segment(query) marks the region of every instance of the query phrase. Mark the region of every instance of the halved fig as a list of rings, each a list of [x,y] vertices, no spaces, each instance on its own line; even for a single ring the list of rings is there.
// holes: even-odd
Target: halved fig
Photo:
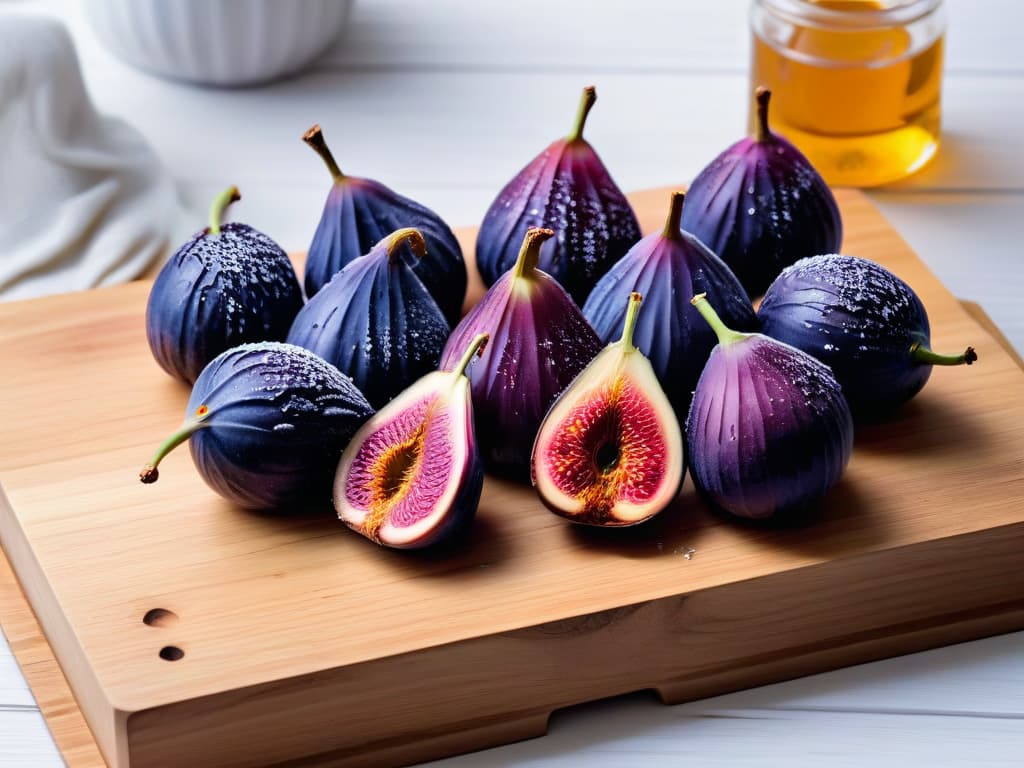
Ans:
[[[606,527],[636,525],[660,513],[676,496],[684,478],[686,460],[680,427],[670,402],[661,387],[649,361],[632,341],[641,301],[640,293],[631,293],[621,339],[605,347],[556,400],[541,425],[532,454],[532,480],[543,503],[555,513],[577,523]]]
[[[430,372],[389,402],[356,433],[340,460],[334,482],[334,504],[340,520],[354,530],[380,545],[402,549],[422,548],[451,540],[467,531],[475,515],[483,483],[483,469],[474,432],[470,384],[465,372],[472,358],[480,352],[488,339],[487,333],[475,336],[454,370]]]

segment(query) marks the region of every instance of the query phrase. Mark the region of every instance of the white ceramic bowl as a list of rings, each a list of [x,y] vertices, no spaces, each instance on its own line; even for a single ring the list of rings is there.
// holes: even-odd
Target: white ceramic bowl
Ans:
[[[83,0],[85,16],[104,45],[129,64],[166,77],[219,86],[253,85],[296,73],[322,54],[338,36],[347,18],[352,0],[302,0],[296,3],[277,0]]]

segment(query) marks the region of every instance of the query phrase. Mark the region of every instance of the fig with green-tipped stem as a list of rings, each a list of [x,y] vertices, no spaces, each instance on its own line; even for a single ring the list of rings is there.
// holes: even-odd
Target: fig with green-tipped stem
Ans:
[[[800,518],[814,509],[842,474],[853,450],[853,421],[839,383],[827,366],[800,350],[759,333],[742,333],[726,326],[703,294],[691,300],[718,338],[697,384],[685,426],[691,476],[699,492],[715,507],[742,518]]]
[[[784,270],[767,290],[758,311],[764,333],[799,348],[830,366],[841,384],[856,418],[867,421],[885,417],[921,391],[936,366],[972,365],[978,358],[972,346],[954,355],[937,354],[930,349],[931,330],[926,309],[914,290],[892,272],[869,259],[839,254],[825,254],[801,260]]]
[[[539,429],[532,455],[532,480],[544,504],[555,513],[577,523],[606,527],[635,525],[660,513],[678,494],[685,472],[685,452],[679,422],[647,358],[633,343],[642,297],[635,291],[629,295],[620,339],[606,346],[555,401]]]
[[[483,468],[475,436],[471,393],[466,371],[472,360],[484,349],[489,336],[483,332],[472,339],[451,371],[437,371],[427,374],[385,406],[358,431],[343,454],[335,476],[334,502],[339,518],[358,533],[383,546],[404,549],[417,549],[447,543],[466,534],[475,515],[483,484]]]
[[[641,236],[637,219],[628,201],[591,145],[583,136],[584,125],[597,96],[592,85],[583,90],[573,128],[567,136],[552,143],[528,164],[502,189],[485,214],[476,242],[476,263],[485,284],[491,285],[514,264],[525,233],[532,227],[552,228],[556,236],[542,249],[539,266],[563,285],[580,307],[597,281]]]
[[[209,226],[196,234],[176,251],[162,268],[151,289],[146,310],[146,333],[150,349],[158,364],[173,376],[191,384],[208,363],[223,351],[243,343],[284,340],[292,321],[302,306],[302,291],[293,267],[286,253],[271,238],[247,225],[235,222],[221,223],[227,207],[240,198],[237,187],[230,187],[216,197],[210,208]]]
[[[240,345],[219,355],[203,370],[192,389],[182,425],[163,442],[139,475],[142,483],[154,483],[159,477],[159,467],[170,452],[188,440],[197,471],[214,491],[238,506],[288,512],[297,512],[329,506],[333,474],[344,446],[373,410],[349,378],[311,352],[296,346],[277,342]]]
[[[307,253],[304,280],[307,297],[312,297],[349,263],[365,254],[388,234],[405,227],[413,227],[421,232],[426,243],[426,255],[415,264],[415,271],[441,309],[450,325],[456,323],[461,315],[467,284],[466,270],[460,246],[452,231],[439,215],[425,206],[399,194],[380,182],[343,173],[326,143],[319,125],[313,125],[302,138],[322,158],[332,177],[332,185],[327,197],[321,218]]]
[[[644,311],[639,319],[635,333],[637,347],[647,356],[680,421],[685,418],[694,386],[716,340],[715,335],[689,301],[696,293],[706,293],[718,308],[727,323],[742,330],[755,330],[757,323],[752,305],[743,287],[728,267],[698,239],[680,229],[680,221],[685,209],[683,191],[673,192],[664,228],[643,238],[618,261],[595,286],[583,308],[584,315],[605,343],[611,343],[620,333],[630,292],[637,291],[645,297]]]
[[[446,370],[456,362],[473,337],[480,333],[489,333],[491,341],[470,373],[476,425],[483,461],[489,470],[529,482],[530,454],[539,425],[556,397],[601,349],[600,341],[564,288],[537,266],[542,244],[555,235],[550,229],[532,228],[526,232],[516,261],[454,329],[442,354],[441,367]]]

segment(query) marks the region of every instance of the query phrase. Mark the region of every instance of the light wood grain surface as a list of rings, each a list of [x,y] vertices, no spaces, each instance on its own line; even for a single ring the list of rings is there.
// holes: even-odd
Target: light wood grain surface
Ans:
[[[77,2],[10,3],[4,11],[57,13],[67,20],[79,46],[87,83],[101,108],[137,124],[162,155],[193,215],[182,220],[181,236],[198,226],[210,196],[231,181],[242,185],[246,198],[238,213],[296,251],[305,247],[320,210],[325,181],[322,168],[296,137],[314,120],[322,121],[349,170],[376,176],[435,207],[453,224],[476,221],[500,184],[547,141],[565,130],[559,119],[583,82],[597,82],[602,97],[588,132],[623,186],[633,188],[683,182],[744,125],[747,55],[746,2],[631,2],[627,21],[615,3],[590,4],[584,35],[562,32],[581,20],[569,5],[446,2],[425,4],[379,0],[357,3],[349,32],[311,75],[269,88],[234,92],[197,90],[149,78],[127,68],[102,49],[82,23]],[[1024,729],[1015,728],[1024,711],[1024,638],[1012,635],[803,681],[769,688],[763,699],[735,696],[667,709],[632,700],[555,718],[551,734],[542,740],[456,761],[458,765],[532,764],[674,764],[682,754],[708,764],[745,764],[764,751],[792,764],[862,765],[865,753],[880,765],[905,765],[907,760],[952,765],[972,764],[1015,765],[1024,745]],[[1024,238],[1024,157],[1016,148],[1024,119],[1024,56],[1016,39],[1021,8],[1010,0],[949,0],[950,27],[944,98],[944,149],[932,165],[905,183],[869,193],[901,233],[956,295],[979,300],[1018,349],[1024,349],[1024,316],[1018,299],[1024,283],[1019,244]],[[36,710],[23,710],[27,690],[0,638],[0,766],[59,766],[60,760]],[[783,719],[801,732],[799,744],[771,726]],[[528,99],[532,114],[507,108]],[[980,740],[987,746],[984,755],[968,759]]]
[[[0,356],[28,361],[9,381],[1,416],[19,450],[0,453],[0,470],[10,507],[0,510],[0,532],[104,753],[117,765],[175,765],[183,761],[225,766],[327,753],[323,764],[351,765],[414,760],[542,734],[553,709],[599,697],[652,686],[670,703],[1022,626],[1024,611],[1015,588],[997,577],[1024,564],[1013,561],[1024,537],[1023,407],[1016,396],[1024,371],[927,270],[860,193],[838,193],[851,248],[886,265],[913,285],[929,308],[935,344],[976,347],[985,367],[939,370],[926,390],[894,422],[863,428],[845,481],[828,500],[824,517],[808,530],[745,529],[707,516],[688,485],[675,508],[650,526],[622,538],[587,536],[544,511],[530,490],[487,479],[474,541],[447,560],[395,557],[347,533],[332,517],[316,514],[285,520],[235,511],[205,488],[184,452],[168,458],[157,486],[139,486],[132,471],[179,418],[188,392],[151,361],[142,331],[147,282],[0,306],[5,329]],[[646,232],[664,221],[669,189],[631,196]],[[82,732],[65,718],[70,762],[94,760]],[[170,620],[151,627],[141,620],[154,607],[171,611]],[[183,649],[186,658],[169,663],[157,654],[166,645]],[[331,724],[341,716],[353,735],[340,736]],[[82,404],[114,403],[100,414]],[[962,496],[971,497],[971,517],[964,518]],[[950,440],[949,419],[955,419],[961,435]],[[948,567],[958,551],[967,562]]]

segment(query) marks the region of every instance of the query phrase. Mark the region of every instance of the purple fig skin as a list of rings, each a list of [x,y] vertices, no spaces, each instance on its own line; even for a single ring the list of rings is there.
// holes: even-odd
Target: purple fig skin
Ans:
[[[348,375],[375,408],[379,408],[422,376],[436,369],[451,327],[414,270],[415,264],[425,253],[425,238],[415,229],[408,228],[392,233],[372,248],[368,254],[348,264],[306,304],[294,320],[286,341],[313,351]]]
[[[594,149],[582,136],[583,124],[596,96],[592,87],[584,90],[576,127],[571,135],[554,142],[528,164],[502,189],[485,214],[476,240],[476,262],[485,285],[491,286],[514,265],[525,233],[533,226],[553,229],[556,236],[542,247],[539,266],[562,285],[578,305],[582,305],[595,283],[642,236],[635,213]]]
[[[332,174],[334,182],[327,197],[321,218],[307,253],[304,281],[307,296],[312,297],[331,280],[333,276],[349,263],[365,254],[384,237],[400,228],[413,227],[421,232],[427,244],[426,256],[417,262],[415,270],[451,325],[459,321],[467,287],[467,273],[460,246],[453,232],[438,214],[421,204],[399,194],[378,181],[342,174],[324,141],[320,128],[317,124],[304,134],[304,139],[324,160]]]
[[[554,232],[535,228],[528,231],[516,266],[504,274],[454,329],[442,353],[441,370],[449,370],[476,334],[489,333],[490,341],[468,375],[471,382],[475,424],[483,461],[487,469],[529,483],[531,452],[539,426],[555,398],[604,347],[563,286],[536,266],[541,243]]]
[[[624,322],[629,294],[636,292],[644,296],[644,311],[639,315],[633,335],[635,345],[649,360],[680,421],[685,420],[694,388],[711,351],[717,343],[717,336],[690,301],[694,295],[704,293],[728,326],[745,332],[757,329],[757,319],[747,294],[729,267],[695,237],[679,229],[680,215],[685,209],[683,192],[672,194],[671,211],[663,231],[646,236],[631,248],[596,285],[583,308],[583,313],[604,343],[611,343],[616,340]]]
[[[349,378],[311,352],[287,343],[268,342],[238,346],[216,357],[197,378],[187,405],[183,426],[163,444],[139,476],[144,483],[154,482],[159,474],[156,466],[171,449],[188,439],[194,464],[205,482],[221,496],[240,507],[271,510],[284,513],[329,507],[334,472],[343,449],[356,431],[374,411]]]
[[[930,325],[924,305],[910,286],[877,263],[859,257],[836,254],[826,254],[800,260],[783,271],[770,286],[763,299],[758,313],[765,334],[798,348],[829,365],[841,385],[855,417],[859,420],[881,420],[918,393],[929,379],[933,365],[972,364],[978,357],[970,346],[960,355],[938,355],[930,350]]]
[[[733,144],[701,171],[689,188],[680,226],[702,241],[732,269],[751,297],[759,296],[784,267],[804,257],[839,251],[842,239],[841,216],[832,191],[804,155],[787,140],[769,130],[767,113],[770,91],[759,88],[757,93],[759,125],[757,134]]]
[[[851,456],[854,431],[851,413],[840,386],[827,366],[803,352],[761,334],[740,334],[724,329],[720,344],[713,350],[698,383],[687,420],[686,431],[691,475],[700,494],[718,509],[742,518],[783,520],[801,517],[816,507],[827,491],[838,481]]]
[[[167,373],[188,383],[194,382],[205,366],[222,352],[239,344],[262,341],[283,341],[293,320],[303,305],[302,292],[293,267],[286,253],[271,238],[247,225],[239,223],[220,224],[219,217],[229,203],[240,198],[236,188],[231,188],[218,198],[211,213],[211,226],[197,233],[174,254],[163,267],[155,280],[147,302],[146,323],[147,340],[154,358]]]

